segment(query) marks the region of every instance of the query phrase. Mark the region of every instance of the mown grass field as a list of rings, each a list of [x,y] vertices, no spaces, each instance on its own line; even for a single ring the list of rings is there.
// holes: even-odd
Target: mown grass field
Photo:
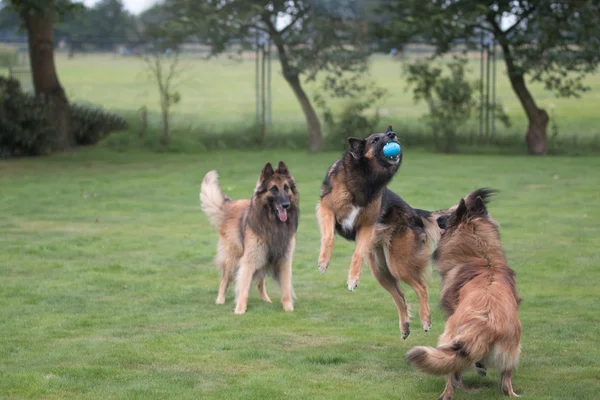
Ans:
[[[186,135],[200,135],[214,131],[232,131],[246,128],[253,123],[255,110],[255,63],[254,59],[232,60],[225,56],[207,61],[200,58],[187,56],[182,63],[185,71],[182,75],[183,80],[179,88],[182,101],[173,108],[175,125],[186,128]],[[75,101],[91,102],[121,112],[133,113],[143,106],[155,113],[155,122],[158,123],[158,100],[156,83],[149,79],[143,63],[140,59],[106,54],[77,54],[74,59],[68,59],[62,53],[56,57],[60,78],[70,98]],[[586,83],[591,87],[591,91],[583,94],[581,98],[560,99],[544,89],[542,84],[532,84],[532,91],[539,106],[547,109],[554,117],[559,129],[559,135],[569,137],[576,135],[584,140],[600,135],[597,112],[600,101],[600,75],[588,76]],[[409,127],[421,124],[420,117],[427,111],[423,104],[415,105],[410,91],[406,91],[406,82],[402,74],[402,61],[383,55],[375,55],[370,62],[370,73],[377,83],[388,90],[389,94],[378,107],[384,122]],[[299,104],[281,74],[278,60],[274,59],[272,63],[273,79],[273,101],[272,108],[274,125],[273,136],[292,130],[305,131],[304,119]],[[505,71],[503,60],[498,60],[497,65],[497,98],[504,106],[513,123],[512,127],[506,129],[498,122],[498,133],[525,134],[526,120],[523,111],[510,86]],[[474,58],[471,65],[472,79],[479,79],[479,60]],[[311,98],[315,93],[315,84],[307,84],[306,89]],[[333,102],[333,110],[341,110],[343,102]]]
[[[353,246],[339,239],[329,271],[321,276],[316,267],[319,236],[314,211],[325,170],[339,154],[331,153],[309,156],[301,152],[274,150],[254,153],[230,151],[193,155],[134,153],[123,154],[95,148],[47,158],[0,161],[0,399],[434,399],[442,392],[445,380],[415,372],[405,363],[404,354],[414,345],[434,345],[444,326],[438,307],[438,278],[432,275],[433,332],[423,333],[413,316],[413,332],[407,340],[400,340],[396,310],[389,295],[376,283],[366,267],[357,291],[350,293],[344,285]],[[524,328],[522,360],[514,381],[515,390],[526,399],[597,399],[600,392],[598,287],[600,282],[599,223],[600,160],[595,158],[467,156],[444,156],[417,152],[405,147],[404,163],[391,186],[413,205],[434,210],[454,203],[465,193],[482,185],[500,189],[489,210],[500,223],[507,258],[517,273],[518,289],[523,300],[520,313]],[[198,189],[203,175],[212,168],[220,171],[222,188],[233,198],[249,197],[264,161],[284,159],[295,176],[301,195],[301,217],[294,267],[294,285],[298,297],[294,313],[283,313],[274,282],[266,283],[274,304],[261,302],[255,289],[251,293],[247,315],[234,316],[231,291],[226,306],[214,305],[219,274],[212,264],[217,237],[199,208]],[[457,393],[456,399],[500,399],[496,371],[481,379],[472,372],[466,374],[466,382],[484,388],[479,394]],[[415,310],[416,294],[407,289],[407,297]]]

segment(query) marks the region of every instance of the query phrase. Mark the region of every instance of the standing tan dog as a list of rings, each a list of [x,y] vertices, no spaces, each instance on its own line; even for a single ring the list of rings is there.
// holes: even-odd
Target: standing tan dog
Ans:
[[[348,274],[348,289],[353,290],[357,287],[365,257],[369,257],[371,271],[379,283],[391,294],[398,311],[401,336],[405,339],[410,333],[408,310],[404,294],[398,284],[400,280],[407,283],[416,291],[420,304],[420,318],[424,331],[431,329],[431,322],[425,274],[432,252],[440,237],[440,229],[436,221],[438,217],[451,214],[449,209],[432,212],[412,208],[396,194],[386,187],[400,166],[402,159],[402,153],[394,157],[385,157],[382,150],[387,143],[399,141],[390,125],[385,132],[373,134],[364,139],[349,138],[350,149],[329,168],[323,183],[317,213],[321,234],[321,244],[318,262],[319,271],[325,272],[330,262],[336,232],[347,240],[356,240],[356,245]]]
[[[501,391],[507,396],[518,397],[512,386],[512,374],[518,363],[520,354],[521,325],[518,315],[519,297],[516,290],[515,273],[507,264],[502,248],[497,224],[488,214],[485,204],[487,197],[494,191],[481,189],[461,200],[455,211],[449,218],[439,218],[440,227],[446,229],[434,254],[437,270],[442,277],[441,306],[449,317],[437,348],[419,346],[412,349],[406,355],[407,360],[417,368],[434,375],[447,375],[446,387],[439,400],[451,400],[455,387],[462,386],[461,372],[475,365],[479,374],[485,374],[485,366],[490,365],[501,371]]]
[[[221,304],[225,303],[226,290],[237,269],[235,314],[242,314],[246,313],[249,290],[253,280],[257,282],[259,292],[262,299],[271,302],[265,287],[265,278],[268,273],[280,283],[284,311],[293,311],[292,260],[295,247],[295,237],[298,225],[299,211],[299,199],[295,182],[284,162],[280,161],[276,171],[269,162],[264,166],[251,199],[233,201],[222,192],[218,185],[218,175],[216,171],[207,172],[201,185],[200,198],[203,209],[212,224],[219,232],[216,261],[221,271],[221,280],[216,303]]]

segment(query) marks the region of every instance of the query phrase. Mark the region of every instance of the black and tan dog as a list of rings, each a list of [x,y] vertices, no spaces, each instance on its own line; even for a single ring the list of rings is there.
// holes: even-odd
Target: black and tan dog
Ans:
[[[246,312],[249,291],[253,280],[257,282],[260,295],[263,300],[271,302],[265,287],[265,278],[268,273],[280,283],[283,307],[285,311],[293,311],[292,263],[299,217],[299,198],[294,179],[284,163],[280,161],[276,171],[269,162],[264,166],[251,199],[233,201],[222,192],[218,185],[218,175],[216,171],[207,172],[201,185],[200,198],[203,209],[212,224],[218,229],[219,233],[216,261],[221,271],[221,280],[216,304],[225,303],[226,289],[237,270],[235,314],[242,314]]]
[[[332,165],[327,173],[321,189],[321,198],[317,208],[317,214],[321,232],[321,243],[318,265],[320,271],[325,273],[330,261],[336,232],[348,240],[356,240],[356,245],[348,275],[348,289],[353,290],[357,287],[364,259],[369,256],[371,270],[376,279],[392,296],[398,310],[401,335],[405,339],[409,334],[409,316],[404,294],[398,285],[400,280],[412,286],[420,300],[420,318],[425,331],[430,330],[431,324],[427,287],[424,280],[425,271],[435,246],[440,237],[440,230],[436,222],[437,217],[450,214],[449,209],[432,212],[412,208],[395,193],[386,188],[401,164],[402,154],[389,158],[384,156],[383,148],[389,141],[398,142],[397,136],[390,125],[384,133],[373,134],[364,139],[349,138],[350,149]]]
[[[515,273],[508,265],[502,248],[497,224],[488,214],[485,202],[493,190],[480,189],[461,201],[450,218],[440,218],[440,226],[446,229],[434,254],[436,269],[442,277],[441,306],[448,315],[444,333],[440,337],[438,347],[415,347],[407,353],[407,360],[416,367],[426,372],[437,375],[447,375],[446,388],[439,399],[451,400],[455,387],[462,385],[461,372],[475,365],[481,375],[485,374],[485,366],[493,366],[501,372],[501,391],[508,396],[517,397],[512,387],[512,374],[519,361],[520,351],[521,325],[518,315],[519,297],[516,290]]]

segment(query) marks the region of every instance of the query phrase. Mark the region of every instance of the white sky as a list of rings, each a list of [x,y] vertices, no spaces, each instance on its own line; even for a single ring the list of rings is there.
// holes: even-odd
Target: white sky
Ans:
[[[149,8],[160,0],[123,0],[124,5],[126,9],[132,13],[137,14]],[[92,6],[100,0],[83,0],[82,2],[87,6]]]

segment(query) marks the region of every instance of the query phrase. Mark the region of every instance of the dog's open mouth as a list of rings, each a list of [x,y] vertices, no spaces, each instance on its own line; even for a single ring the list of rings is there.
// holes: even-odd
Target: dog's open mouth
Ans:
[[[445,229],[440,229],[440,235],[444,235],[446,231]]]
[[[383,155],[388,162],[393,165],[398,164],[400,160],[400,157],[401,151],[400,147],[396,141],[391,141],[387,143],[383,147],[382,151]],[[397,152],[397,154],[385,154],[389,151],[392,153]],[[387,149],[388,145],[392,147],[392,149]],[[396,149],[393,149],[395,145]]]
[[[397,164],[399,162],[400,156],[398,155],[390,157],[386,157],[387,161],[393,164]]]
[[[288,217],[287,214],[287,210],[278,204],[275,205],[279,220],[282,222],[286,222]]]

